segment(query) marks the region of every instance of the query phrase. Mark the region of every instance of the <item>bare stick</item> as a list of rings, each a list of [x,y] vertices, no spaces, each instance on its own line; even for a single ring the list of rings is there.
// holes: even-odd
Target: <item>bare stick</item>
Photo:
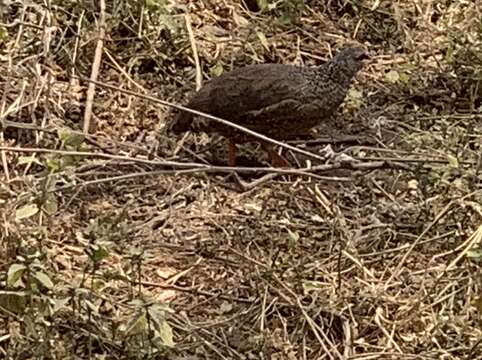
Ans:
[[[8,151],[26,153],[46,153],[57,154],[63,156],[73,156],[99,158],[115,161],[127,161],[146,165],[168,167],[174,168],[174,170],[164,170],[158,174],[165,173],[175,173],[179,174],[183,171],[187,173],[203,171],[208,172],[231,172],[235,171],[239,172],[256,173],[263,172],[285,174],[301,175],[316,178],[321,180],[338,181],[351,181],[351,179],[342,177],[325,177],[310,172],[311,168],[299,169],[281,169],[269,167],[268,168],[216,166],[196,163],[185,163],[173,161],[159,161],[132,157],[119,155],[78,151],[56,150],[44,148],[27,148],[0,146],[0,151]],[[333,168],[325,169],[321,170],[330,170]]]
[[[163,100],[158,99],[151,96],[141,94],[101,82],[83,77],[79,77],[81,80],[94,83],[94,84],[126,94],[138,97],[148,101],[177,109],[182,111],[186,111],[220,123],[245,133],[269,143],[279,146],[318,160],[324,161],[327,160],[323,157],[287,144],[283,142],[278,141],[244,127],[220,118],[176,104]]]
[[[188,33],[194,59],[196,71],[196,90],[200,90],[202,83],[202,74],[196,44],[191,24],[191,20],[190,16],[186,12],[185,17],[186,26]]]
[[[91,80],[95,81],[98,77],[98,74],[101,61],[103,45],[103,41],[105,37],[105,0],[99,0],[100,7],[99,30],[99,36],[96,47],[95,51],[94,60],[92,65],[91,74]],[[91,126],[92,111],[92,107],[95,91],[95,82],[90,82],[87,92],[86,107],[84,114],[84,118],[83,129],[84,133],[89,133]]]

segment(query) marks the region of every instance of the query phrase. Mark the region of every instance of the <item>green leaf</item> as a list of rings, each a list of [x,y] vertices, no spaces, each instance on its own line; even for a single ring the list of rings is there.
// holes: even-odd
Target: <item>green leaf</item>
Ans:
[[[137,299],[137,298],[129,302],[129,305],[133,305],[131,306],[138,308],[143,307],[144,303],[141,299]]]
[[[61,170],[62,166],[60,159],[48,159],[46,163],[49,170],[49,171],[54,172],[58,172]]]
[[[305,295],[306,294],[313,291],[317,291],[321,289],[321,282],[316,281],[312,281],[304,280],[302,284]]]
[[[66,167],[75,165],[79,162],[80,158],[81,157],[76,156],[72,156],[68,155],[63,157],[62,167]]]
[[[95,304],[90,301],[86,299],[85,298],[85,303],[87,306],[93,313],[98,314],[99,312],[100,306],[100,302],[99,304]]]
[[[0,41],[2,41],[6,39],[7,39],[8,35],[8,31],[5,27],[1,26],[0,27]]]
[[[119,330],[123,331],[126,336],[132,336],[142,334],[146,332],[147,326],[147,322],[146,318],[144,314],[138,314],[129,321],[125,326],[121,326]]]
[[[480,248],[475,248],[477,249],[472,249],[468,251],[467,250],[466,256],[475,262],[479,263],[481,261],[482,255],[482,249]]]
[[[42,207],[42,208],[47,214],[48,215],[52,215],[56,213],[58,209],[58,204],[57,199],[53,193],[48,193],[46,197],[46,199]]]
[[[85,140],[85,136],[81,134],[77,133],[75,133],[67,129],[59,129],[58,132],[59,139],[61,140],[64,146],[69,146],[74,148],[78,148],[84,141]]]
[[[454,168],[458,168],[459,167],[459,163],[457,158],[455,156],[448,154],[447,155],[447,159],[450,167]]]
[[[89,255],[93,261],[98,263],[99,262],[106,258],[109,254],[109,249],[101,244],[95,244],[90,247]]]
[[[149,10],[153,11],[157,10],[160,5],[158,1],[154,0],[145,0],[145,6],[147,10]]]
[[[288,25],[292,24],[292,23],[294,19],[293,17],[286,13],[282,15],[276,20],[281,24],[284,25]]]
[[[102,279],[97,279],[91,282],[91,288],[92,290],[96,290],[100,291],[106,286],[106,282]],[[106,276],[108,275],[104,273],[105,277]]]
[[[70,301],[70,297],[66,297],[68,298],[58,299],[51,299],[52,304],[53,302],[53,307],[51,307],[51,315],[53,315],[66,306],[69,301]]]
[[[346,107],[348,109],[358,109],[362,106],[364,98],[365,98],[363,92],[358,90],[354,88],[350,88],[347,94],[347,98]]]
[[[388,82],[392,83],[396,83],[400,80],[400,76],[398,72],[394,70],[390,70],[389,72],[385,74],[385,78],[386,78]]]
[[[38,213],[39,210],[37,205],[35,204],[28,204],[16,210],[15,217],[16,221],[23,219],[28,218]]]
[[[451,44],[449,44],[448,48],[446,50],[445,55],[445,59],[447,63],[452,63],[454,59],[454,46]]]
[[[166,313],[167,312],[172,312],[172,311],[167,305],[161,304],[154,304],[148,307],[148,312],[151,319],[158,325],[165,319]]]
[[[165,319],[161,322],[161,327],[159,331],[159,335],[161,339],[163,345],[170,347],[174,347],[175,344],[173,338],[173,332],[171,327]]]
[[[266,50],[269,51],[270,49],[270,47],[267,39],[264,33],[260,31],[257,31],[256,34],[261,43]]]
[[[405,84],[408,84],[410,80],[409,74],[408,76],[407,74],[402,72],[403,73],[399,73],[400,81],[401,82]]]
[[[43,272],[35,272],[34,271],[33,276],[37,281],[40,284],[44,287],[48,289],[52,289],[54,285],[48,275]]]
[[[290,248],[294,247],[298,242],[300,238],[299,234],[288,229],[288,233],[289,245]]]
[[[268,0],[257,0],[257,4],[259,8],[261,11],[266,10],[264,9],[268,8],[268,4],[269,6]]]
[[[407,184],[408,189],[413,190],[417,190],[419,187],[419,183],[416,179],[412,179],[408,181]]]
[[[221,75],[224,71],[223,65],[219,62],[218,61],[215,65],[210,68],[210,74],[213,76],[217,77]]]
[[[25,265],[21,264],[12,264],[9,268],[7,274],[7,286],[10,287],[14,287],[23,285],[22,281],[21,283],[21,278],[23,274],[27,268]]]

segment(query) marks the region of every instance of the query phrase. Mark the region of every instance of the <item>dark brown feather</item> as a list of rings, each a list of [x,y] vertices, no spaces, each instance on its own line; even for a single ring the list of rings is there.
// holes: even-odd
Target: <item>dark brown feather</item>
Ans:
[[[192,98],[186,107],[207,113],[235,123],[276,139],[288,139],[305,133],[335,112],[344,99],[353,78],[362,66],[362,59],[366,58],[365,52],[359,48],[346,48],[337,54],[331,62],[312,68],[278,64],[265,64],[251,65],[228,72],[207,82]],[[230,127],[212,121],[199,119],[188,112],[181,112],[170,127],[172,131],[178,133],[190,130],[215,132],[239,142],[247,140],[246,136]]]

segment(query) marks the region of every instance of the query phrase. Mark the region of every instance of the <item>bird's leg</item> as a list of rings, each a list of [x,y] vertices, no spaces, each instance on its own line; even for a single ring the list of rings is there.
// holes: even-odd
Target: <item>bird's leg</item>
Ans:
[[[271,161],[272,165],[276,167],[289,167],[290,163],[285,158],[280,155],[274,150],[272,145],[270,143],[262,142],[261,144],[263,148],[267,151]]]
[[[228,164],[231,168],[232,167],[236,166],[236,143],[233,138],[229,138],[228,141]]]

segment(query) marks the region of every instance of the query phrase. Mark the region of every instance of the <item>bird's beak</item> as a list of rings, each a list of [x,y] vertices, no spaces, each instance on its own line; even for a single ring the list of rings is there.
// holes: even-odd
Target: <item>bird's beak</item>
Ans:
[[[360,60],[369,60],[370,58],[369,54],[366,52],[364,52],[360,54],[358,58]]]

